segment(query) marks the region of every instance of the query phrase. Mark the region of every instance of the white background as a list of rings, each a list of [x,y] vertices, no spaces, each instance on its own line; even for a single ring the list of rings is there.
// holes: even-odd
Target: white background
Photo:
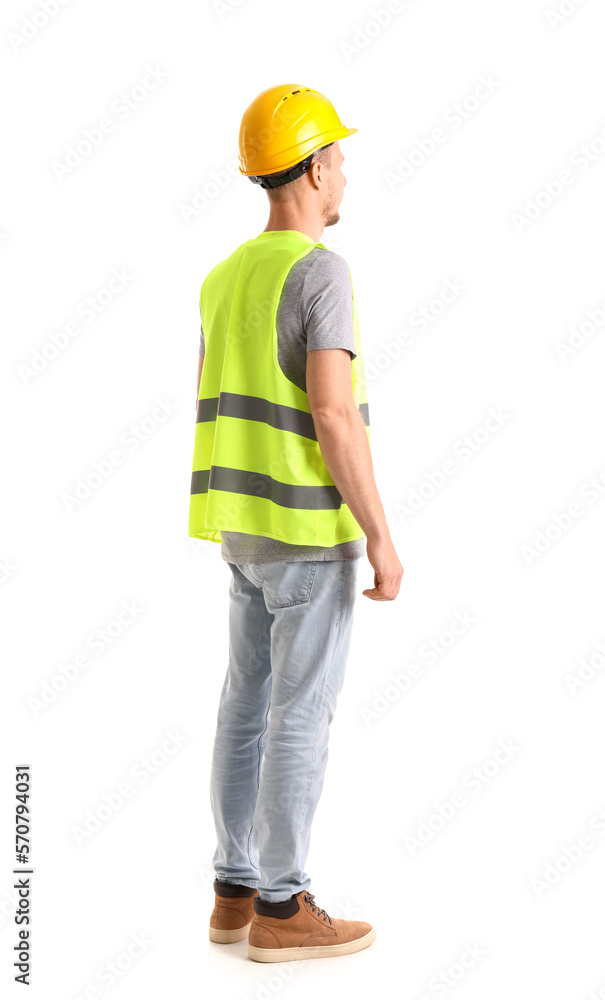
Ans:
[[[13,979],[14,766],[32,766],[32,997],[56,1000],[80,997],[310,997],[336,989],[354,996],[578,999],[605,995],[604,916],[605,855],[603,562],[605,497],[586,483],[605,474],[603,372],[605,363],[603,9],[598,0],[561,4],[567,15],[534,0],[413,0],[386,14],[387,3],[246,0],[230,5],[71,0],[45,20],[33,0],[3,4],[1,273],[3,285],[1,608],[4,622],[3,764],[0,959],[3,995],[24,995]],[[322,237],[352,268],[367,366],[380,366],[368,387],[376,479],[405,574],[394,603],[369,602],[360,592],[373,584],[372,567],[363,559],[348,673],[331,731],[330,759],[307,864],[317,902],[333,915],[369,920],[378,930],[373,946],[353,956],[265,967],[248,959],[246,941],[225,947],[208,942],[215,837],[209,801],[209,771],[218,699],[226,668],[229,571],[217,545],[187,538],[199,333],[199,288],[210,267],[267,225],[267,197],[234,170],[241,115],[260,90],[289,81],[326,93],[355,135],[341,142],[347,185],[339,224]],[[134,793],[80,842],[75,833],[126,781]],[[71,169],[62,171],[70,149],[108,116],[115,127]],[[144,782],[131,771],[173,732],[184,740]],[[137,933],[151,942],[110,987],[99,982],[99,971],[124,957]],[[113,102],[149,81],[148,66],[163,78],[121,119]],[[71,508],[67,499],[97,464],[112,471]],[[102,296],[115,268],[129,277],[110,303]],[[444,309],[438,298],[448,278],[465,289]],[[80,313],[87,296],[106,303],[91,323]],[[108,627],[114,639],[93,654],[88,637]],[[66,683],[60,670],[88,651],[89,661]],[[141,609],[122,628],[113,626],[124,601]],[[448,629],[459,612],[475,620],[454,640]],[[438,810],[457,795],[458,806],[439,829]],[[497,429],[482,430],[492,408],[506,415]],[[431,310],[425,330],[413,323],[420,307]],[[143,440],[129,446],[131,426],[143,427]],[[427,138],[440,127],[445,140],[432,148]],[[159,422],[157,400],[167,400],[170,412]],[[471,454],[460,450],[465,434],[475,443]],[[495,758],[500,740],[515,749]],[[409,846],[424,828],[424,846]],[[451,476],[436,475],[449,458]]]

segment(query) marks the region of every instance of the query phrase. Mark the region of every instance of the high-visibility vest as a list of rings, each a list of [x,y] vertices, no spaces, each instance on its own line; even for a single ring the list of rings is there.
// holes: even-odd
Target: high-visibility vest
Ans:
[[[209,272],[200,291],[200,310],[206,348],[199,391],[191,486],[188,536],[221,543],[221,530],[265,536],[298,545],[330,546],[365,537],[327,470],[316,435],[307,393],[289,380],[279,366],[276,318],[282,289],[291,267],[315,247],[328,248],[299,231],[266,231],[244,243]],[[355,359],[351,360],[353,396],[370,443],[369,413],[358,314],[353,293]]]

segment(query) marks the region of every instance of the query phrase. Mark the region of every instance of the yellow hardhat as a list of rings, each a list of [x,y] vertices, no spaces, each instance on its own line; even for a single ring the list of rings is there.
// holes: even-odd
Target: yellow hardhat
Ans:
[[[260,93],[248,107],[243,115],[239,136],[239,150],[240,172],[263,186],[275,187],[293,180],[308,169],[312,154],[321,148],[358,131],[356,128],[348,128],[342,124],[331,102],[318,91],[295,84],[273,86]],[[297,166],[291,173],[266,184],[256,179]]]

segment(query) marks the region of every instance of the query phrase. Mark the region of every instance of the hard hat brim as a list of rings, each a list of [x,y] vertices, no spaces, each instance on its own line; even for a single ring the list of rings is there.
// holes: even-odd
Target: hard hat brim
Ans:
[[[296,146],[297,154],[294,158],[285,161],[273,169],[263,171],[262,176],[269,176],[274,173],[278,173],[294,166],[321,148],[334,142],[354,134],[359,131],[357,128],[350,128],[342,125],[337,128],[327,132],[322,133],[307,140],[303,145]],[[239,170],[242,175],[247,176],[256,176],[258,171],[252,170],[244,170],[241,166],[241,155]],[[304,148],[304,155],[301,155],[301,148]],[[284,154],[289,152],[285,149]]]

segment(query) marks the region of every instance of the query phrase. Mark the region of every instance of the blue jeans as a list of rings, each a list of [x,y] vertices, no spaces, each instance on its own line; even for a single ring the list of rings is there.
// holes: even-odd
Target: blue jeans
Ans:
[[[311,886],[310,876],[304,869],[310,842],[311,825],[323,785],[328,756],[329,728],[343,682],[350,642],[359,558],[345,560],[284,562],[236,565],[228,562],[232,575],[229,591],[229,663],[220,699],[212,761],[210,794],[218,845],[212,861],[218,880],[258,888],[262,900],[278,903]]]

